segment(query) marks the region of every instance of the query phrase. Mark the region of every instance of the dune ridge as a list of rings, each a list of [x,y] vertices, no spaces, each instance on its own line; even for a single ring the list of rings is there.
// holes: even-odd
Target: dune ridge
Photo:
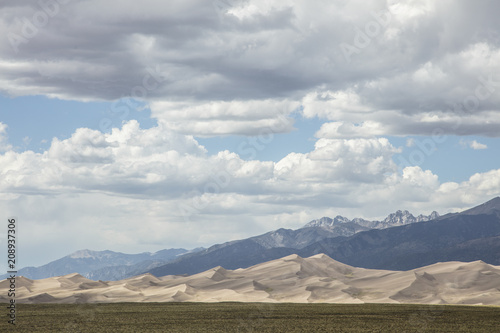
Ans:
[[[189,276],[173,276],[155,277],[149,273],[118,281],[93,281],[75,273],[63,276],[37,280],[32,280],[21,277],[17,277],[16,302],[23,303],[100,303],[123,302],[219,302],[223,301],[260,302],[337,303],[402,303],[500,305],[500,266],[493,266],[480,261],[468,262],[443,262],[407,271],[394,271],[357,268],[336,261],[324,254],[319,254],[304,259],[294,254],[283,258],[259,264],[245,269],[227,270],[219,266],[203,272]],[[9,281],[4,280],[0,282],[0,301],[8,302],[7,291],[9,287]]]

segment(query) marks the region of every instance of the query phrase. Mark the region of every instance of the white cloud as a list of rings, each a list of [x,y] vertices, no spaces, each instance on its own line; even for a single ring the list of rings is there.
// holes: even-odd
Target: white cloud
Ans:
[[[336,186],[350,182],[371,183],[380,181],[383,177],[384,173],[396,171],[396,167],[391,158],[394,153],[398,151],[386,139],[368,139],[341,140],[320,139],[316,143],[314,151],[304,154],[292,153],[275,164],[275,173],[280,181],[275,183],[273,192],[278,191],[280,186],[291,187],[296,183],[296,189],[286,189],[299,194],[300,192],[313,193],[317,191],[323,192],[330,185]],[[323,190],[321,184],[326,185]]]
[[[471,140],[463,140],[463,139],[459,142],[462,147],[467,147],[471,148],[475,150],[483,150],[488,148],[489,147],[485,144],[480,143],[475,140],[469,141]]]
[[[406,141],[406,147],[414,147],[415,145],[415,139],[413,138],[408,138]]]
[[[364,117],[372,120],[362,120],[359,122],[344,122],[340,121],[324,123],[315,135],[319,138],[349,138],[383,136],[398,136],[419,135],[432,136],[455,135],[481,135],[491,137],[498,137],[500,134],[500,120],[495,112],[491,112],[485,111],[461,116],[450,113],[440,112],[429,112],[412,115],[406,115],[393,111],[378,111]]]
[[[292,153],[276,163],[268,161],[244,161],[237,154],[226,151],[210,156],[192,137],[179,134],[161,126],[142,130],[134,120],[107,134],[81,127],[67,140],[53,140],[49,149],[39,154],[29,151],[19,153],[8,151],[0,155],[0,208],[8,215],[22,215],[25,227],[23,238],[28,245],[24,253],[34,253],[42,241],[56,244],[44,255],[51,256],[52,250],[64,253],[83,247],[102,249],[102,243],[109,249],[136,252],[174,246],[192,247],[245,237],[285,225],[294,228],[300,227],[304,221],[322,216],[342,214],[351,217],[379,218],[397,209],[409,209],[416,213],[427,213],[435,209],[445,213],[451,208],[463,208],[486,200],[500,193],[500,169],[476,175],[461,183],[440,183],[438,177],[430,171],[408,166],[399,173],[392,157],[400,151],[384,138],[348,139],[319,139],[312,151],[304,154]],[[72,241],[67,235],[79,235],[82,241]]]
[[[213,192],[213,188],[203,187],[219,174],[223,178],[231,178],[219,192],[254,193],[265,194],[267,190],[280,191],[280,179],[286,182],[306,180],[320,183],[326,181],[345,182],[349,181],[374,182],[388,172],[393,172],[397,169],[391,159],[396,150],[386,138],[342,140],[322,139],[317,141],[314,151],[306,154],[292,153],[277,163],[262,161],[244,161],[237,154],[226,151],[211,156],[191,137],[178,134],[160,125],[147,130],[141,129],[136,121],[129,121],[120,130],[115,128],[108,134],[84,128],[79,129],[67,140],[54,139],[49,149],[39,154],[29,151],[21,153],[8,152],[0,157],[3,188],[12,193],[27,193],[37,189],[42,192],[65,191],[102,191],[119,195],[140,197],[144,195],[158,198],[171,197],[197,189],[203,192]]]
[[[177,132],[199,136],[228,135],[232,134],[247,135],[265,135],[289,132],[293,129],[293,119],[288,116],[300,107],[299,103],[286,100],[269,100],[232,101],[228,102],[222,101],[200,102],[152,102],[151,106],[152,116],[158,119],[164,127]]]
[[[487,145],[479,143],[475,140],[474,140],[470,143],[470,147],[475,150],[481,150],[489,148],[487,146]]]
[[[7,125],[3,123],[0,122],[0,153],[6,151],[10,150],[12,147],[8,142],[7,129]]]

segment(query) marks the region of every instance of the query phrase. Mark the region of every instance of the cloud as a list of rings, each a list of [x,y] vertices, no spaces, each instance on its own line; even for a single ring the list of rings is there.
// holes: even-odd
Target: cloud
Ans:
[[[479,143],[475,140],[473,140],[470,145],[471,148],[475,150],[481,150],[489,148],[487,146],[487,145]]]
[[[132,252],[150,251],[167,247],[196,247],[246,237],[282,227],[297,228],[315,218],[340,214],[350,217],[380,218],[397,209],[408,209],[417,214],[437,210],[443,213],[468,207],[500,194],[500,169],[476,174],[462,183],[441,183],[436,175],[419,167],[398,168],[393,159],[401,151],[384,138],[318,139],[313,150],[306,153],[291,153],[279,161],[245,161],[237,154],[225,150],[211,156],[192,136],[179,134],[160,125],[144,130],[133,119],[108,133],[82,128],[77,129],[69,139],[53,139],[48,149],[40,153],[6,151],[0,155],[0,208],[7,215],[19,215],[22,211],[24,248],[25,253],[38,253],[39,247],[48,242],[52,244],[43,254],[27,264],[38,264],[58,258],[62,254],[85,247]]]
[[[46,150],[17,152],[8,144],[5,123],[0,125],[0,209],[8,214],[23,214],[26,225],[24,240],[32,254],[50,239],[60,251],[84,246],[67,235],[96,235],[94,244],[120,250],[151,250],[150,245],[195,247],[248,236],[284,226],[296,228],[319,216],[383,217],[395,209],[409,209],[418,214],[438,210],[442,213],[475,205],[500,194],[500,170],[474,174],[467,181],[442,183],[431,170],[395,165],[400,150],[391,144],[387,136],[430,136],[439,141],[449,135],[499,137],[500,40],[497,2],[415,0],[410,3],[387,1],[226,1],[146,1],[77,0],[52,2],[52,10],[32,1],[2,1],[0,27],[7,34],[0,42],[0,94],[11,96],[43,95],[52,98],[85,101],[114,101],[128,95],[149,107],[157,126],[145,130],[132,120],[108,133],[80,127],[67,139],[53,139]],[[227,150],[210,155],[194,136],[242,135],[273,140],[273,134],[291,132],[297,115],[326,122],[317,130],[314,149],[304,153],[292,152],[278,162],[250,160]],[[407,146],[422,146],[430,141],[408,139]],[[465,140],[472,149],[483,148],[483,143]],[[353,52],[346,57],[347,44]],[[34,21],[46,17],[48,22]]]
[[[415,145],[415,139],[411,138],[408,138],[406,142],[406,147],[414,147]]]
[[[0,153],[3,152],[10,150],[12,147],[8,142],[7,129],[7,125],[3,123],[0,122]]]
[[[352,181],[355,182],[371,182],[380,181],[385,172],[395,172],[396,168],[392,161],[392,155],[399,151],[390,144],[388,140],[384,138],[378,139],[363,139],[341,140],[321,139],[316,142],[314,151],[306,154],[290,154],[277,163],[275,168],[280,175],[280,179],[309,181],[343,183]]]
[[[183,156],[188,156],[192,159],[200,158],[207,153],[192,137],[182,136],[164,131],[159,126],[149,130],[140,129],[136,120],[127,123],[120,129],[113,129],[111,133],[106,134],[85,128],[78,128],[69,139],[63,140],[53,139],[49,149],[41,153],[35,153],[29,150],[21,153],[7,152],[0,157],[0,164],[2,168],[0,182],[5,191],[12,193],[23,193],[56,194],[96,190],[127,195],[138,193],[142,195],[161,195],[169,193],[161,188],[175,188],[184,181],[176,176],[177,168],[185,168],[187,177],[193,174],[203,174],[203,165],[194,163]],[[174,190],[168,195],[176,195]]]
[[[465,140],[461,140],[460,143],[463,147],[469,147],[475,150],[483,150],[488,148],[487,145],[483,144],[480,143],[475,140],[469,141]]]
[[[406,4],[390,1],[361,2],[319,1],[312,4],[304,0],[284,4],[278,1],[233,1],[216,3],[196,0],[169,3],[168,10],[163,2],[150,0],[140,4],[126,0],[119,6],[108,0],[75,1],[65,3],[52,1],[58,7],[51,12],[37,3],[3,2],[0,26],[10,36],[20,36],[22,41],[17,44],[7,38],[0,40],[0,80],[3,94],[14,96],[41,94],[51,97],[75,100],[115,100],[127,95],[153,103],[159,118],[167,119],[171,128],[186,134],[209,136],[227,134],[255,135],[257,126],[271,126],[273,115],[257,120],[255,107],[241,107],[242,114],[221,113],[210,127],[205,114],[227,105],[250,104],[302,103],[304,117],[320,117],[339,124],[334,137],[342,138],[393,135],[428,135],[438,126],[448,134],[497,136],[500,78],[491,73],[500,73],[500,24],[494,14],[499,4],[493,1],[477,4],[464,1],[441,1],[437,3],[421,0]],[[28,25],[35,25],[34,18],[45,14],[47,22],[29,32]],[[348,62],[340,46],[349,44],[356,49]],[[405,124],[399,129],[391,127],[393,115]],[[495,121],[484,128],[478,125],[480,118]],[[440,121],[419,123],[427,117],[438,117]],[[193,121],[198,117],[207,121],[198,125]],[[464,124],[455,129],[456,120]]]
[[[158,119],[166,128],[181,133],[199,136],[229,135],[234,134],[253,136],[291,132],[294,120],[288,116],[300,107],[300,103],[284,100],[269,100],[228,101],[196,102],[152,102],[151,107],[152,116]]]
[[[395,136],[421,135],[430,136],[455,135],[465,136],[468,135],[480,135],[490,137],[498,137],[500,134],[500,121],[495,112],[478,112],[473,114],[460,116],[452,113],[436,112],[428,112],[415,115],[406,115],[393,111],[380,111],[364,117],[365,118],[371,118],[374,120],[363,120],[359,122],[340,121],[324,123],[314,136],[321,138],[344,138],[371,137],[388,135]]]
[[[277,163],[265,161],[244,161],[237,154],[224,151],[212,156],[190,136],[182,135],[160,125],[149,129],[141,129],[137,121],[133,120],[124,124],[122,129],[114,128],[109,134],[85,128],[78,128],[70,138],[63,140],[53,139],[49,148],[41,154],[28,151],[20,153],[9,151],[0,157],[2,187],[11,193],[53,193],[99,191],[116,195],[136,197],[169,198],[189,193],[197,188],[201,194],[214,192],[213,187],[207,186],[218,176],[226,179],[227,184],[216,190],[221,193],[245,194],[279,192],[281,185],[288,186],[293,182],[305,182],[321,183],[328,181],[339,183],[351,181],[362,182],[373,182],[378,180],[387,172],[393,172],[397,169],[392,161],[392,155],[398,151],[384,138],[343,140],[321,139],[316,142],[314,151],[306,154],[292,153]]]

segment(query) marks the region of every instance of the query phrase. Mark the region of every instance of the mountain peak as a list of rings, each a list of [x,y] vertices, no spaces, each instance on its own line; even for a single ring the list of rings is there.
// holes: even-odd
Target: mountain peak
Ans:
[[[500,215],[500,197],[496,197],[482,204],[462,212],[461,214],[469,215],[490,214]]]
[[[84,250],[79,250],[69,255],[69,257],[74,259],[87,258],[95,258],[97,251],[93,251],[88,249],[82,249]]]
[[[387,224],[404,225],[416,222],[416,219],[409,211],[405,210],[403,211],[399,210],[394,213],[390,214],[383,222]]]
[[[304,228],[309,227],[325,227],[327,228],[337,224],[346,223],[350,222],[350,220],[342,216],[339,215],[332,219],[328,217],[323,217],[319,219],[311,221],[304,226]]]
[[[97,251],[86,249],[82,249],[84,250],[79,250],[67,256],[68,257],[72,259],[90,259],[109,258],[122,253],[119,253],[107,250],[101,251]]]

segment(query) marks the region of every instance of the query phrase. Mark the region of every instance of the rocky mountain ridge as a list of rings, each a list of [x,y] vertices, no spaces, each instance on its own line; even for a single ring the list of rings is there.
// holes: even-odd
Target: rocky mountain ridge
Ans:
[[[300,250],[324,239],[338,237],[348,237],[363,231],[374,229],[381,229],[399,225],[425,221],[440,215],[435,212],[428,216],[420,215],[417,219],[407,211],[397,210],[382,221],[370,221],[359,218],[351,220],[344,217],[338,216],[333,219],[326,217],[311,221],[303,227],[295,230],[281,228],[267,233],[246,239],[217,244],[207,249],[200,248],[189,251],[184,249],[171,249],[159,251],[155,253],[127,254],[110,251],[94,251],[86,249],[77,251],[69,255],[39,267],[27,267],[19,270],[19,274],[32,279],[39,279],[63,275],[76,272],[87,278],[98,280],[119,280],[150,271],[169,263],[179,260],[191,260],[200,254],[204,257],[214,254],[220,261],[224,257],[228,259],[239,251],[234,247],[251,248],[258,253],[258,249],[268,250],[280,248]],[[241,265],[245,265],[245,261],[240,261]],[[190,270],[198,270],[195,266]],[[223,257],[218,257],[218,252]]]
[[[377,220],[371,221],[360,218],[355,218],[351,220],[345,217],[339,215],[332,219],[328,217],[323,217],[317,220],[314,220],[306,224],[303,228],[316,227],[321,227],[327,229],[340,225],[340,224],[353,223],[366,228],[375,229],[382,229],[396,226],[428,221],[436,219],[440,217],[438,212],[434,211],[428,216],[420,214],[416,217],[407,210],[399,210],[394,213],[389,214],[384,220],[380,221]]]
[[[480,206],[480,214],[476,215],[470,214],[471,210],[439,217],[434,213],[427,217],[413,218],[402,210],[384,220],[371,224],[378,227],[356,232],[352,230],[350,235],[333,236],[339,230],[346,231],[345,226],[367,228],[345,218],[339,217],[333,219],[323,218],[296,230],[281,229],[260,236],[213,246],[190,256],[183,256],[176,260],[163,266],[157,267],[147,272],[157,276],[172,274],[195,274],[211,267],[222,266],[228,269],[245,268],[266,261],[275,259],[292,254],[296,254],[306,257],[320,253],[325,253],[334,259],[352,266],[381,269],[407,270],[443,261],[467,261],[482,260],[492,264],[500,264],[500,258],[497,254],[500,249],[500,215],[496,215],[500,208],[500,199],[496,198]],[[277,234],[287,238],[275,237],[280,241],[275,243],[278,247],[272,247],[272,236]],[[384,228],[388,223],[403,224]]]

